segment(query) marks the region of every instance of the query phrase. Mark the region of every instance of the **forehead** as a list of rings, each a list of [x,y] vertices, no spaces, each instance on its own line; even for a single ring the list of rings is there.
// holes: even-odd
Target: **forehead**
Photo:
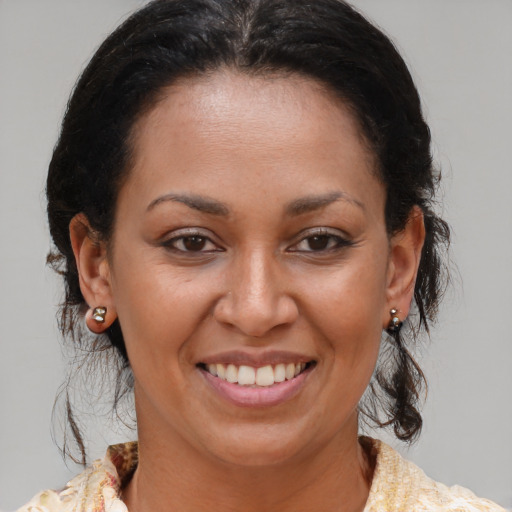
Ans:
[[[340,99],[325,85],[309,77],[293,73],[277,73],[262,75],[251,75],[226,69],[199,76],[182,78],[161,92],[159,102],[135,124],[133,136],[135,155],[140,156],[150,137],[154,139],[159,128],[167,128],[166,137],[173,135],[177,141],[191,135],[190,128],[195,136],[209,137],[215,131],[218,144],[236,141],[250,136],[250,144],[255,145],[263,141],[259,138],[270,129],[277,138],[274,143],[290,143],[290,133],[298,144],[306,142],[306,147],[320,140],[327,141],[340,136],[357,139],[360,144],[373,165],[373,157],[356,117],[349,106]]]
[[[331,92],[315,80],[295,74],[282,75],[252,76],[226,70],[216,72],[206,76],[183,79],[164,90],[159,101],[136,124],[133,135],[133,165],[131,181],[135,183],[138,191],[156,193],[156,189],[183,190],[208,194],[214,180],[223,184],[218,193],[247,194],[251,187],[263,192],[263,188],[282,187],[297,195],[304,195],[306,187],[308,193],[326,193],[340,177],[349,175],[364,195],[369,182],[375,182],[373,154],[369,151],[356,119],[348,107]]]

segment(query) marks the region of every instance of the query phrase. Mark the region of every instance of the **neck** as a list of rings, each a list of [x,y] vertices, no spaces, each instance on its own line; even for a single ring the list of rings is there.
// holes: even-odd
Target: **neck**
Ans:
[[[373,470],[373,462],[369,460],[357,438],[357,419],[355,415],[355,428],[351,428],[351,435],[336,436],[329,443],[312,453],[299,455],[288,461],[274,465],[260,466],[245,466],[230,464],[196,450],[181,439],[170,439],[166,436],[156,436],[139,425],[139,464],[133,478],[123,492],[123,498],[130,512],[147,512],[158,509],[185,512],[208,510],[242,511],[247,512],[266,510],[283,512],[320,510],[325,511],[362,511],[368,496]]]

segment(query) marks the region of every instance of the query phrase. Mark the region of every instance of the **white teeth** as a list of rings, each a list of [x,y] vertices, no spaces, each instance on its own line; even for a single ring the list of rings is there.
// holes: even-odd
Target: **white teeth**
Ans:
[[[287,363],[285,370],[285,374],[286,380],[291,380],[295,375],[295,364],[293,363],[289,363],[288,365]]]
[[[216,375],[217,376],[222,379],[225,380],[225,376],[226,370],[225,366],[222,364],[219,364],[215,365],[209,365],[212,366],[217,366]]]
[[[274,375],[274,371],[271,365],[258,368],[256,372],[256,384],[260,386],[269,386],[275,383]]]
[[[284,381],[286,377],[285,371],[285,365],[283,364],[277,364],[274,370],[274,382],[275,382],[279,383]]]
[[[212,375],[231,383],[237,383],[242,386],[256,386],[266,387],[292,379],[304,371],[306,367],[306,363],[291,363],[285,364],[281,363],[274,366],[268,365],[257,368],[245,365],[237,366],[233,364],[226,365],[220,364],[210,364],[206,365],[206,370]]]
[[[240,366],[238,370],[238,384],[243,385],[254,385],[257,380],[256,373],[255,369],[249,366]]]
[[[233,383],[239,382],[238,381],[238,368],[232,364],[230,364],[227,366],[225,378],[228,382]]]

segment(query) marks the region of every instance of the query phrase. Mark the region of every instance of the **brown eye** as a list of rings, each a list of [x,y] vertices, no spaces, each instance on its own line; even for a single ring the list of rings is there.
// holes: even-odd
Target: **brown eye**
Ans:
[[[325,253],[332,251],[341,250],[348,246],[353,245],[352,242],[339,234],[328,231],[321,230],[303,237],[300,241],[288,249],[292,252],[313,253]]]
[[[182,253],[209,253],[223,250],[219,247],[207,237],[200,234],[191,234],[189,235],[184,235],[173,238],[163,243],[166,248]]]
[[[207,240],[205,237],[197,236],[190,236],[182,238],[182,244],[185,250],[193,252],[195,251],[199,251],[203,250],[206,244]]]
[[[316,236],[308,237],[307,240],[309,250],[314,251],[320,251],[326,249],[331,246],[333,241],[333,237],[328,235],[314,235]]]

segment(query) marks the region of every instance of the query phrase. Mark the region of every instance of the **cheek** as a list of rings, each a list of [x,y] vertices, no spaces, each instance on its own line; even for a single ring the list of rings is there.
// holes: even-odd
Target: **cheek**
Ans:
[[[352,269],[347,268],[331,272],[317,278],[316,282],[306,290],[301,293],[309,298],[307,306],[310,310],[310,314],[317,327],[323,331],[329,340],[362,340],[380,339],[380,333],[382,329],[382,313],[386,306],[386,282],[385,269],[361,265],[360,268]],[[358,348],[355,342],[353,348]]]
[[[210,313],[212,302],[211,286],[215,286],[214,276],[209,275],[209,281],[206,280],[205,272],[195,271],[186,268],[170,271],[169,264],[134,258],[123,260],[116,267],[116,272],[113,287],[115,303],[126,346],[136,377],[138,368],[170,368],[177,369],[180,358],[186,357],[187,340]]]
[[[382,263],[366,261],[366,264],[349,265],[334,272],[319,277],[307,293],[309,297],[308,304],[304,304],[305,315],[320,335],[319,349],[327,350],[331,355],[327,359],[335,376],[333,382],[354,394],[354,399],[356,403],[369,382],[375,366],[379,351],[382,332],[382,314],[386,307],[386,267]]]

